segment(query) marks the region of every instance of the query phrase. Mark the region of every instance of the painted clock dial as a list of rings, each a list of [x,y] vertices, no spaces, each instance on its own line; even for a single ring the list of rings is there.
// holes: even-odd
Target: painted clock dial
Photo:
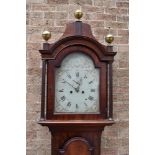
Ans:
[[[99,69],[94,67],[94,63],[90,57],[82,53],[78,52],[79,53],[72,53],[65,57],[61,64],[60,68],[56,68],[55,85],[55,112],[58,113],[99,113]]]

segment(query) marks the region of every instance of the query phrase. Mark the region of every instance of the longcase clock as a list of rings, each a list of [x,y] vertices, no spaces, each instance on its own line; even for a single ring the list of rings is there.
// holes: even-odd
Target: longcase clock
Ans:
[[[72,23],[67,24],[66,29],[62,37],[56,42],[52,44],[44,43],[42,50],[39,50],[42,58],[42,79],[41,114],[40,124],[48,127],[52,135],[52,141],[51,150],[52,155],[100,155],[101,134],[105,126],[113,125],[112,112],[112,64],[116,52],[112,52],[112,46],[107,46],[103,45],[96,40],[92,34],[90,26],[80,21],[77,21]]]

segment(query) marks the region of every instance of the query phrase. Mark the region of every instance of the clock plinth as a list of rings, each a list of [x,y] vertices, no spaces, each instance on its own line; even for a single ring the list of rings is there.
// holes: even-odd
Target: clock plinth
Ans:
[[[47,125],[52,135],[52,155],[80,155],[100,155],[101,134],[105,127],[114,124],[112,117],[112,64],[116,52],[113,52],[111,46],[110,48],[97,42],[92,33],[89,25],[81,22],[79,21],[67,25],[65,32],[57,42],[53,44],[45,43],[42,50],[40,50],[43,62],[42,73],[41,119],[38,123],[45,127]]]

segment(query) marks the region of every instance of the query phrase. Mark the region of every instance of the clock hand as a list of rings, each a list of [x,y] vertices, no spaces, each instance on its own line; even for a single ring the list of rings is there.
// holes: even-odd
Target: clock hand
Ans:
[[[78,82],[74,80],[73,80],[76,84],[81,85],[82,83],[82,77],[79,82]]]
[[[78,83],[78,87],[76,89],[77,92],[79,92],[80,86],[82,83],[82,77],[79,82],[78,82],[74,80],[73,80],[77,85]]]
[[[80,78],[80,86],[82,83],[82,78]]]
[[[82,77],[78,83],[79,84],[78,87],[78,93],[80,88],[80,87],[82,83]]]
[[[77,89],[76,87],[76,92],[80,92],[79,91],[80,86],[78,85]]]
[[[76,84],[80,85],[80,83],[74,80],[73,80]]]
[[[75,87],[71,84],[69,82],[65,81],[65,82],[75,89]]]
[[[63,82],[65,82],[73,88],[74,88],[77,93],[79,90],[78,86],[77,88],[73,86],[73,85],[66,81]]]

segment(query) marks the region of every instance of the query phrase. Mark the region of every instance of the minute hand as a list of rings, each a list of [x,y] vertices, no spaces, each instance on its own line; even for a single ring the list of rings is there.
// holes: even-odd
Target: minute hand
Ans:
[[[75,89],[76,92],[78,92],[78,88],[74,87],[73,85],[66,81],[65,82],[71,86],[71,87]]]
[[[74,80],[73,80],[76,84],[80,85],[80,83]]]
[[[80,86],[82,83],[82,79],[81,77],[80,81],[76,82],[78,81],[73,80],[74,82]]]

